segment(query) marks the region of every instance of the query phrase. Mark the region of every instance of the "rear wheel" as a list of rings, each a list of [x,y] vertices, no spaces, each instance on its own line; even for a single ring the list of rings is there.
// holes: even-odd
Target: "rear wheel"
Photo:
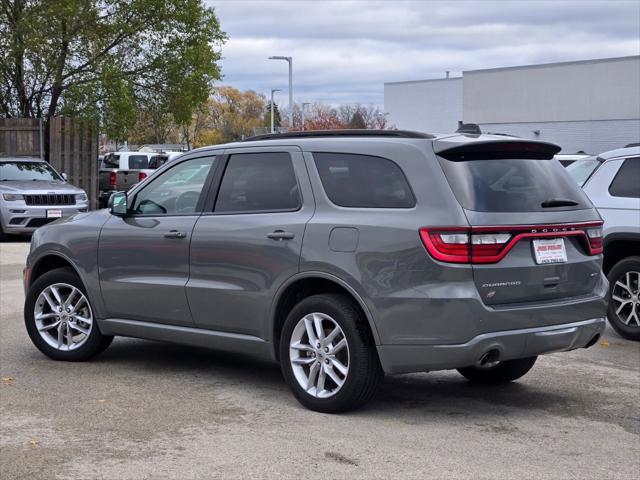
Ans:
[[[112,341],[114,337],[102,335],[96,323],[92,308],[81,280],[71,268],[59,268],[45,273],[30,286],[26,296],[24,314],[27,331],[34,345],[44,354],[55,360],[78,361],[86,360],[102,352]]]
[[[475,367],[475,366],[458,369],[459,373],[472,382],[482,384],[494,384],[507,383],[522,377],[532,368],[538,357],[529,357],[527,358],[503,361],[498,362],[490,366],[484,367]]]
[[[640,257],[635,256],[626,258],[615,264],[608,274],[610,299],[608,310],[608,320],[611,325],[622,337],[636,341],[640,340]]]
[[[324,294],[306,298],[293,308],[285,321],[280,340],[280,356],[282,372],[295,397],[306,407],[312,410],[328,413],[348,411],[362,406],[373,397],[383,376],[375,346],[366,322],[358,308],[346,295]]]

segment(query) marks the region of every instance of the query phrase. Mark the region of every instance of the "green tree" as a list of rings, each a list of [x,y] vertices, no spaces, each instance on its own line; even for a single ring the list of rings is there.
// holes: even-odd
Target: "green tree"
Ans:
[[[271,103],[269,100],[266,104],[266,108],[263,119],[262,126],[265,127],[270,128],[271,120]],[[277,103],[273,101],[274,115],[274,127],[277,128],[281,126],[281,115]]]
[[[353,114],[353,115],[350,120],[348,126],[348,128],[353,129],[366,129],[367,125],[365,120],[362,114],[358,108]]]
[[[213,9],[205,6],[201,0],[0,0],[0,116],[48,117],[62,113],[97,117],[103,120],[107,133],[123,139],[138,117],[136,112],[151,106],[161,114],[171,113],[179,126],[189,123],[195,110],[205,103],[211,91],[213,82],[221,77],[218,62],[220,58],[219,47],[227,40]]]

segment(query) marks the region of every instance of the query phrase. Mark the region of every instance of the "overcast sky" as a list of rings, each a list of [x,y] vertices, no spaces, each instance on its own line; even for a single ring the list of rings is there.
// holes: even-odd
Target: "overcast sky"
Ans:
[[[297,102],[356,103],[371,103],[383,106],[383,82],[444,77],[446,69],[456,76],[466,70],[633,55],[640,55],[640,0],[506,1],[381,1],[207,0],[215,9],[230,41],[223,47],[223,83],[242,89],[253,89],[268,96],[271,88],[283,88],[277,103],[287,106],[287,78],[286,62],[266,60],[269,55],[293,56],[294,61],[294,97]]]

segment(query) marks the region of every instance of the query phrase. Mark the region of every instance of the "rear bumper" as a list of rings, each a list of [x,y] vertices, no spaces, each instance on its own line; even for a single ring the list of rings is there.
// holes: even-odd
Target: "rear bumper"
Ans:
[[[553,352],[567,351],[588,346],[604,331],[606,323],[605,318],[597,318],[588,320],[557,325],[481,334],[462,344],[440,345],[378,345],[378,352],[384,371],[389,374],[461,368],[473,365],[488,351],[494,349],[499,351],[501,360],[507,360],[530,357]]]

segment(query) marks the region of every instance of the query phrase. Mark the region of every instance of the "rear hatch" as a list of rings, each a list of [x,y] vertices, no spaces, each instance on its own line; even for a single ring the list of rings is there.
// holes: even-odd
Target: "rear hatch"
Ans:
[[[590,295],[599,280],[602,248],[602,222],[587,197],[553,156],[560,148],[552,144],[511,139],[492,139],[465,143],[441,142],[434,145],[440,163],[456,198],[463,208],[470,226],[439,233],[433,229],[430,235],[434,243],[445,249],[453,247],[465,261],[459,258],[459,263],[472,263],[474,281],[485,304],[495,306],[522,303],[534,303],[564,298]]]

